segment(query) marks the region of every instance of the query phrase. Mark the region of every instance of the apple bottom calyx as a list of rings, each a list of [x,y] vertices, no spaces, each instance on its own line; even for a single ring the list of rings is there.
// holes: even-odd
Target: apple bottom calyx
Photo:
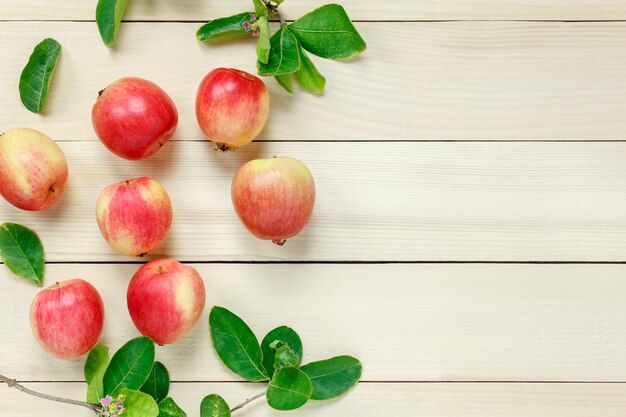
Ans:
[[[216,143],[216,149],[214,150],[218,151],[227,152],[236,150],[238,148],[230,147],[228,144],[224,143]]]
[[[273,239],[272,242],[280,246],[283,246],[286,242],[287,240],[283,238],[281,239]]]

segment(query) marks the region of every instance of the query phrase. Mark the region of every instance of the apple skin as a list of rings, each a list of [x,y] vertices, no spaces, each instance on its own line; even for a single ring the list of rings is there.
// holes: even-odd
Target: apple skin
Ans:
[[[97,135],[105,146],[113,153],[123,158],[131,160],[137,160],[145,158],[157,152],[173,135],[177,127],[178,117],[176,106],[167,93],[155,84],[145,79],[129,77],[118,79],[101,92],[92,109],[92,123]]]
[[[225,68],[217,68],[206,75],[198,88],[195,107],[197,120],[203,133],[223,151],[239,148],[248,144],[261,132],[265,125],[269,114],[270,104],[270,96],[264,83],[260,78],[241,70]]]
[[[297,235],[309,221],[313,210],[315,199],[315,186],[313,178],[308,168],[297,159],[285,157],[258,159],[249,161],[239,168],[232,181],[231,193],[233,205],[241,221],[253,235],[261,239],[270,240],[279,245],[284,244],[287,238]]]
[[[63,152],[59,146],[46,135],[34,129],[22,128],[16,128],[9,131],[0,136],[0,194],[10,203],[20,209],[31,211],[43,210],[51,206],[60,198],[64,191],[68,176],[68,166]]]
[[[96,219],[101,232],[106,241],[121,254],[129,256],[142,256],[160,246],[167,236],[172,220],[172,206],[167,192],[158,181],[145,177],[124,181],[109,186],[102,191],[97,201],[96,208]]]
[[[135,325],[141,334],[148,336],[160,345],[170,344],[176,342],[192,328],[201,316],[205,303],[205,289],[203,281],[199,274],[193,267],[185,265],[171,259],[158,259],[143,265],[134,275],[129,284],[127,295],[127,304],[130,315]]]
[[[30,321],[33,334],[42,347],[49,353],[57,358],[66,359],[76,358],[88,352],[98,341],[102,332],[104,317],[104,308],[102,300],[97,290],[89,283],[81,279],[73,279],[60,282],[38,293],[33,301],[30,311]]]

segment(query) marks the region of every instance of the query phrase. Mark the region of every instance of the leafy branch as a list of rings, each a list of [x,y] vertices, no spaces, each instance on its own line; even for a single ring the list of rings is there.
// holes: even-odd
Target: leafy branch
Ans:
[[[327,81],[317,69],[305,51],[323,58],[338,60],[348,59],[365,51],[366,45],[342,6],[335,4],[328,4],[318,8],[289,24],[282,19],[278,8],[283,1],[253,0],[254,12],[244,12],[239,14],[210,21],[199,28],[195,36],[200,40],[204,41],[226,37],[245,36],[257,38],[257,68],[260,76],[274,76],[277,82],[289,93],[293,92],[293,78],[295,78],[304,90],[317,94],[323,93]],[[281,28],[270,34],[269,19],[279,18]]]
[[[303,351],[301,339],[294,330],[286,326],[275,328],[266,335],[260,344],[249,326],[239,317],[223,307],[214,306],[209,316],[209,324],[212,341],[218,355],[226,367],[246,380],[252,382],[269,382],[268,389],[231,409],[220,395],[212,394],[205,397],[201,405],[201,417],[230,417],[232,413],[253,401],[264,396],[271,407],[278,410],[293,410],[301,407],[311,400],[325,400],[343,395],[357,384],[362,372],[361,362],[350,356],[341,356],[300,366]]]

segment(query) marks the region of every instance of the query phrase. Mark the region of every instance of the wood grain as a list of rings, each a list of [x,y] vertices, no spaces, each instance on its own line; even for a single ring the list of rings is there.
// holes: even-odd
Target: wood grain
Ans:
[[[141,162],[125,161],[109,153],[99,142],[61,142],[70,164],[70,178],[66,193],[54,207],[41,212],[24,212],[0,200],[0,219],[25,224],[41,234],[49,261],[126,261],[136,259],[117,255],[102,238],[95,221],[95,202],[101,190],[113,183],[143,175],[157,178],[169,192],[174,208],[173,226],[164,245],[151,254],[191,261],[255,260],[290,261],[626,261],[626,192],[625,143],[363,143],[257,143],[229,155],[217,152],[206,141],[169,143],[153,157]],[[299,158],[309,166],[316,180],[317,196],[313,217],[303,232],[282,247],[254,238],[240,223],[232,207],[230,196],[231,178],[239,166],[249,159],[285,155]]]
[[[343,0],[339,3],[344,6],[352,19],[363,20],[508,20],[616,20],[626,18],[626,4],[620,1],[610,0],[417,0]],[[252,9],[248,0],[239,0],[220,3],[212,0],[178,0],[174,2],[166,0],[135,0],[129,3],[126,20],[166,20],[173,21],[190,20],[195,21],[212,19]],[[93,20],[95,16],[95,1],[81,0],[66,0],[60,3],[43,0],[3,0],[0,10],[0,19],[45,20]],[[302,0],[286,3],[282,8],[284,16],[291,19],[297,18],[321,5],[329,3],[328,0]]]
[[[258,138],[264,140],[437,140],[626,139],[626,78],[622,75],[626,64],[626,23],[449,22],[445,23],[357,23],[368,44],[368,50],[360,57],[349,62],[334,62],[316,59],[319,68],[328,78],[326,95],[322,98],[299,91],[293,96],[282,91],[271,78],[266,80],[272,95],[272,111],[267,127]],[[110,50],[101,44],[94,22],[0,22],[0,48],[3,52],[3,70],[0,74],[0,119],[4,130],[17,125],[39,128],[58,140],[96,140],[90,120],[90,109],[99,91],[116,79],[125,76],[140,76],[158,83],[172,96],[179,109],[180,121],[175,139],[197,139],[203,137],[195,119],[194,104],[196,89],[203,76],[213,68],[224,66],[256,72],[254,44],[243,41],[206,45],[195,40],[196,23],[132,23],[124,26],[116,49]],[[29,113],[19,101],[18,86],[19,74],[35,44],[47,35],[56,38],[64,47],[51,88],[50,97],[44,116]]]
[[[203,277],[207,291],[207,308],[195,328],[178,343],[157,348],[157,358],[170,369],[174,381],[235,381],[239,378],[221,365],[211,345],[207,325],[210,306],[223,305],[245,319],[260,339],[271,329],[280,325],[289,325],[298,331],[304,344],[304,363],[344,354],[357,356],[364,363],[363,381],[625,381],[626,367],[623,352],[626,345],[626,308],[622,302],[626,287],[626,265],[457,265],[441,264],[405,265],[271,265],[203,264],[195,266]],[[3,374],[27,381],[81,381],[84,358],[71,361],[54,360],[39,347],[29,331],[28,309],[37,289],[15,278],[3,267],[0,271],[0,303],[4,313],[0,334],[0,351],[3,359],[0,369]],[[46,283],[78,277],[88,280],[101,292],[106,308],[105,329],[101,340],[116,349],[124,342],[137,334],[126,309],[126,287],[139,265],[48,265]]]

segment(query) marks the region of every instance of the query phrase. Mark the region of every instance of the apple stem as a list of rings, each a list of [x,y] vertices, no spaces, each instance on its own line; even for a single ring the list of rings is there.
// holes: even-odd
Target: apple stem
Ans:
[[[282,26],[287,26],[287,23],[283,20],[278,11],[278,7],[270,2],[270,0],[261,0],[264,4],[267,9],[270,13],[272,15],[278,18]]]
[[[264,391],[252,397],[237,405],[230,410],[231,413],[242,408],[246,405],[256,400],[257,399],[262,397],[266,395],[267,391],[267,390]]]
[[[9,378],[0,374],[0,381],[6,383],[9,387],[13,387],[25,393],[44,399],[52,401],[75,405],[87,408],[95,412],[96,415],[99,415],[101,410],[99,405],[76,400],[59,397],[42,393],[29,389],[25,387],[19,383],[14,379]]]

